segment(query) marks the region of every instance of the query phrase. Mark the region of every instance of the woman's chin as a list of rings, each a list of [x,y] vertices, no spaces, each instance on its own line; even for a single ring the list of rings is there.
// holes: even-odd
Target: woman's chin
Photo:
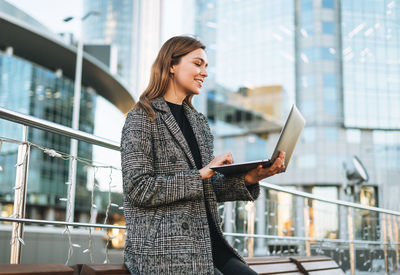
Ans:
[[[200,94],[201,90],[202,89],[193,89],[189,91],[188,92],[188,96],[191,95],[196,95]]]

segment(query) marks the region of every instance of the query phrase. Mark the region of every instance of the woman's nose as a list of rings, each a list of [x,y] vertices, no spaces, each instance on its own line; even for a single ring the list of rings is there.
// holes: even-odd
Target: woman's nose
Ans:
[[[203,70],[202,68],[201,74],[202,76],[207,77],[208,77],[207,69],[205,67]]]

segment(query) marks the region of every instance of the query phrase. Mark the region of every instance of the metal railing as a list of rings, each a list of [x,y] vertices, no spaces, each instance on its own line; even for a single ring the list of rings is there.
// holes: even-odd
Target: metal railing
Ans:
[[[255,203],[237,204],[230,202],[220,206],[224,229],[224,233],[233,246],[244,256],[275,255],[320,255],[326,253],[337,260],[340,266],[352,274],[356,274],[357,266],[361,260],[359,250],[369,250],[370,262],[366,265],[364,261],[360,264],[368,267],[367,272],[376,273],[382,272],[386,274],[400,268],[399,245],[399,234],[400,212],[374,207],[365,206],[355,203],[344,201],[324,198],[304,192],[298,191],[267,183],[261,182],[261,197]],[[0,217],[0,222],[12,222],[11,257],[10,263],[20,263],[21,257],[21,242],[15,240],[22,239],[24,223],[48,225],[96,228],[117,229],[126,229],[125,226],[120,226],[105,224],[54,221],[25,218],[25,207],[30,150],[30,144],[26,137],[28,127],[32,127],[69,137],[114,150],[119,150],[119,144],[99,137],[50,122],[8,110],[0,107],[0,118],[24,125],[23,138],[18,149],[17,174],[15,188],[14,209],[15,217]],[[317,212],[326,210],[311,206],[309,202],[318,202],[337,207],[330,219],[338,219],[339,229],[335,236],[321,237],[313,232],[315,224],[310,219],[315,217]],[[267,192],[277,192],[291,197],[292,204],[291,223],[283,224],[279,221],[280,211],[287,207],[265,197]],[[360,223],[359,211],[363,211],[362,219]],[[328,212],[318,215],[323,218]]]
[[[120,147],[117,143],[91,134],[41,119],[26,115],[0,107],[0,118],[20,124],[24,125],[22,137],[22,141],[18,147],[18,155],[16,177],[14,203],[14,213],[15,217],[10,218],[0,217],[0,221],[9,221],[13,222],[13,227],[11,241],[11,256],[10,263],[15,264],[20,263],[21,257],[21,249],[24,223],[49,224],[54,225],[81,226],[99,228],[117,228],[124,229],[124,227],[108,225],[70,222],[48,221],[29,219],[25,219],[27,180],[29,163],[30,149],[30,144],[27,140],[28,127],[32,127],[87,142],[92,144],[119,151]]]

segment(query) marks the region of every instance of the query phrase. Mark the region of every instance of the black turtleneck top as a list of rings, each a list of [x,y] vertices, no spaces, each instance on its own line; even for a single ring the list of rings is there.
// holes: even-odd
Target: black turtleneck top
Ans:
[[[170,109],[185,138],[189,146],[191,152],[196,164],[196,167],[199,171],[202,167],[202,160],[197,141],[192,128],[189,122],[184,113],[184,109],[183,105],[178,105],[173,103],[167,102]],[[206,206],[207,218],[210,231],[210,235],[212,247],[212,252],[214,265],[218,268],[223,267],[226,262],[234,255],[228,248],[225,244],[221,237],[218,233],[216,227],[218,226],[212,218],[208,203],[205,203]]]

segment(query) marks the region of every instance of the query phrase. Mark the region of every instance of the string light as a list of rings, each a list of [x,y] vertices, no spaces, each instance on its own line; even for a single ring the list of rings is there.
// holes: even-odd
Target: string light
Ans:
[[[91,194],[91,202],[90,217],[90,221],[92,221],[96,222],[94,215],[94,193],[95,189],[96,175],[97,169],[98,168],[94,167],[93,172],[93,180]],[[92,229],[93,228],[89,227],[89,240],[88,247],[84,252],[84,254],[86,250],[89,254],[91,264],[92,262],[93,264],[93,254],[91,250],[92,246]]]
[[[27,163],[28,157],[28,153],[30,150],[30,144],[26,142],[21,142],[18,144],[23,144],[27,145],[24,156],[21,162],[17,163],[14,167],[18,167],[22,165],[28,165]],[[24,240],[19,236],[18,235],[14,235],[10,242],[10,245],[14,244],[16,240],[17,241],[21,243],[24,247],[25,243]],[[16,218],[21,218],[20,216],[17,212],[17,207],[13,207],[13,214],[9,217]],[[19,185],[14,187],[13,188],[14,191],[20,190],[22,188],[22,184]],[[17,232],[19,232],[20,228],[23,224],[21,223],[17,223],[16,233]],[[0,152],[2,145],[3,141],[8,141],[5,139],[1,139],[0,137],[0,143],[1,141],[0,148]],[[22,193],[19,193],[20,199],[19,201],[23,201],[21,199]]]
[[[25,153],[23,160],[15,165],[17,167],[23,165],[27,162],[28,152],[30,147],[33,147],[42,151],[51,157],[58,158],[66,161],[69,160],[74,159],[78,162],[94,168],[94,179],[92,188],[91,207],[91,219],[93,219],[94,211],[97,207],[94,201],[94,192],[95,188],[100,188],[98,184],[95,181],[97,170],[101,168],[110,169],[110,174],[108,188],[108,202],[104,224],[106,224],[108,219],[110,207],[115,207],[122,211],[123,207],[111,202],[111,188],[119,187],[116,184],[112,185],[112,171],[114,170],[121,171],[121,168],[108,165],[79,157],[75,157],[65,153],[57,151],[53,149],[44,147],[30,142],[24,142],[12,139],[0,138],[0,153],[2,148],[3,142],[7,142],[17,144],[24,144],[28,146],[28,149]],[[73,254],[73,248],[81,248],[81,245],[72,242],[70,226],[65,226],[65,230],[61,233],[67,235],[69,245],[67,258],[65,263],[67,266]],[[59,201],[66,202],[69,206],[71,203],[71,195],[72,192],[71,177],[65,183],[68,187],[68,198],[59,198]],[[91,263],[93,263],[92,242],[92,236],[91,227],[89,227],[89,244],[87,249],[83,250],[83,253],[89,253]],[[107,230],[107,237],[105,263],[109,262],[108,246],[111,239],[115,238],[114,236],[110,236]],[[11,244],[18,240],[22,245],[26,245],[23,239],[17,236],[10,240]],[[70,207],[68,207],[66,215],[66,220],[69,220],[71,216]],[[9,218],[20,218],[17,213],[13,213]],[[17,190],[21,189],[21,186],[15,186],[12,190]],[[0,173],[3,169],[0,165]],[[17,225],[21,227],[21,224]]]
[[[107,222],[108,217],[111,204],[111,191],[112,177],[112,173],[113,169],[110,168],[109,180],[108,189],[108,204],[106,210],[106,215],[104,220],[104,224],[108,223]],[[106,252],[105,255],[105,259],[104,263],[109,263],[109,250],[108,248],[110,240],[109,230],[105,229],[108,231],[106,231],[107,239],[105,247]]]
[[[67,233],[67,234],[69,245],[68,251],[67,258],[65,265],[68,266],[69,261],[72,256],[73,252],[73,246],[71,238],[70,230],[68,226],[65,226],[65,231],[63,232]]]

